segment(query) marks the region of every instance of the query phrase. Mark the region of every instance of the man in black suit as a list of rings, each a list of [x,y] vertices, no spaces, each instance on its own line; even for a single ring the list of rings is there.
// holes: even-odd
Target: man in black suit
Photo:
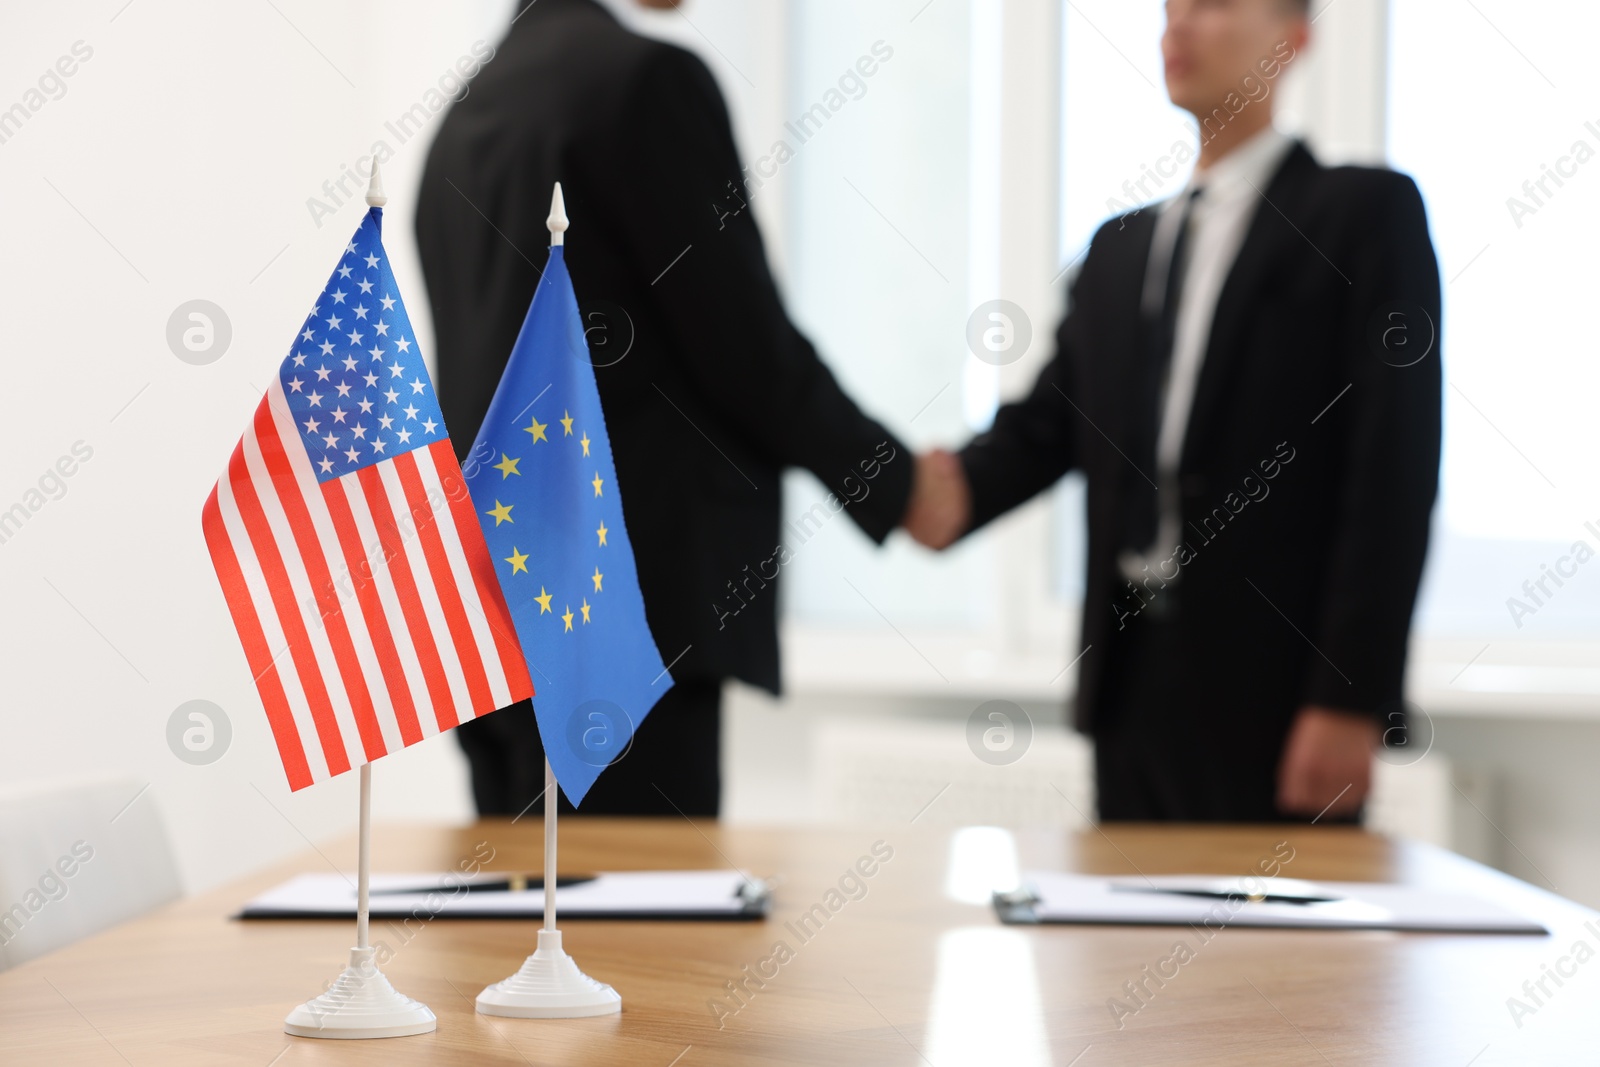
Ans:
[[[1421,198],[1411,179],[1384,169],[1326,168],[1272,126],[1272,82],[1308,39],[1307,4],[1298,0],[1169,0],[1163,46],[1169,96],[1202,124],[1195,177],[1167,204],[1112,219],[1098,231],[1071,291],[1055,354],[1024,399],[1001,408],[992,427],[955,456],[932,456],[942,488],[907,518],[912,534],[935,548],[1021,504],[1074,468],[1087,472],[1088,562],[1076,723],[1096,739],[1100,815],[1104,819],[1251,820],[1358,818],[1367,793],[1374,746],[1404,739],[1400,704],[1408,629],[1427,544],[1440,452],[1439,278]]]
[[[717,814],[719,719],[722,681],[730,676],[777,693],[776,576],[794,548],[780,535],[781,471],[790,465],[808,469],[830,490],[827,511],[846,510],[866,534],[880,543],[905,515],[917,460],[892,434],[857,408],[784,312],[747,199],[725,105],[708,69],[682,49],[629,32],[596,0],[540,0],[521,9],[500,49],[444,120],[425,167],[416,230],[436,325],[440,403],[457,442],[469,442],[480,425],[524,317],[544,261],[551,188],[560,179],[572,222],[565,253],[584,316],[650,626],[677,683],[643,723],[631,750],[603,773],[584,802],[584,812]],[[471,763],[476,804],[483,815],[526,811],[543,789],[542,752],[531,709],[524,704],[461,727],[457,733]]]

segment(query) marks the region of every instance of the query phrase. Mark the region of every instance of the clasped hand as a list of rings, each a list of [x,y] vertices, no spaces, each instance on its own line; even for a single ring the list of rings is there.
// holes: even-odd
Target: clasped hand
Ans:
[[[917,457],[911,495],[903,524],[908,533],[920,544],[937,551],[946,548],[966,532],[971,523],[971,494],[963,466],[957,456],[943,449],[935,449]]]

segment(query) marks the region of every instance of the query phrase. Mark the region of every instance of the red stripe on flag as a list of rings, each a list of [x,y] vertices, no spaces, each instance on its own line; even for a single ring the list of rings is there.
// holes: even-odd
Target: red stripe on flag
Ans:
[[[357,653],[334,586],[325,551],[304,500],[301,489],[271,413],[270,400],[257,409],[254,424],[257,441],[277,499],[286,516],[295,544],[311,585],[323,626],[333,652],[337,668],[352,709],[367,763],[387,753],[362,664]]]
[[[439,730],[445,731],[457,725],[458,717],[433,632],[428,622],[380,474],[373,465],[359,469],[357,476],[388,562],[388,567],[424,676]]]
[[[293,588],[245,463],[244,449],[239,447],[230,460],[227,477],[253,549],[262,570],[276,614],[281,625],[310,709],[330,775],[339,775],[350,768],[348,757],[323,676],[293,593]]]
[[[495,709],[484,664],[451,569],[437,524],[438,520],[422,484],[414,455],[408,452],[394,458],[393,462],[416,526],[424,557],[443,611],[454,649],[463,669],[470,697],[469,718]]]
[[[358,602],[382,670],[403,744],[409,746],[423,739],[413,698],[386,615],[372,577],[373,564],[363,548],[342,482],[323,483],[322,489]]]
[[[256,612],[256,608],[221,517],[214,487],[203,510],[203,528],[210,555],[250,668],[263,702],[272,732],[292,791],[312,785],[313,779],[287,697]]]
[[[529,699],[535,692],[521,647],[515,635],[514,625],[491,559],[460,468],[449,441],[445,438],[427,446],[439,475],[469,568],[489,625],[493,633],[498,655],[514,701]]]

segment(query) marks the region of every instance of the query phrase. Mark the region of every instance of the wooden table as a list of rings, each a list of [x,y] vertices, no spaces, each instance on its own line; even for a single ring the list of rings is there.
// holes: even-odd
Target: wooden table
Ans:
[[[280,1030],[285,1013],[338,973],[353,938],[353,924],[338,922],[233,922],[226,917],[246,898],[298,871],[328,869],[317,853],[161,911],[0,975],[0,1064],[417,1064],[624,1064],[630,1067],[784,1064],[1030,1067],[1034,1065],[1441,1065],[1600,1064],[1600,959],[1560,962],[1580,939],[1600,950],[1600,924],[1589,910],[1451,854],[1336,827],[1119,827],[1085,831],[956,832],[913,826],[769,830],[674,821],[574,819],[562,821],[562,861],[567,870],[738,867],[781,879],[773,917],[765,923],[564,923],[566,946],[585,970],[623,993],[621,1016],[557,1021],[493,1019],[473,1013],[476,992],[513,971],[534,945],[536,923],[438,920],[410,929],[375,922],[373,934],[395,952],[384,970],[400,990],[429,1004],[440,1018],[436,1034],[378,1042],[290,1039]],[[1225,929],[1204,946],[1185,928],[1001,927],[988,907],[959,900],[1013,844],[1023,865],[1101,873],[1246,873],[1286,839],[1295,853],[1283,874],[1312,879],[1391,880],[1473,891],[1536,917],[1555,932],[1547,937]],[[378,828],[374,848],[375,870],[450,870],[489,842],[495,870],[538,869],[541,824],[530,819],[457,828]],[[805,941],[786,925],[825,896],[878,841],[894,854]],[[1197,951],[1119,1027],[1107,1003],[1138,981],[1185,936]],[[1571,975],[1517,1025],[1506,1002],[1557,964]],[[746,966],[773,976],[735,1002],[726,983],[744,980]],[[335,859],[354,858],[353,841],[322,849]]]

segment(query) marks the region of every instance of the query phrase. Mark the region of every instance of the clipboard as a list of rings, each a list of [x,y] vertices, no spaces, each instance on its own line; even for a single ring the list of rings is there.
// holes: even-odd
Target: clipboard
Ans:
[[[1053,872],[1027,872],[1018,888],[994,893],[993,902],[999,920],[1008,924],[1168,925],[1206,928],[1239,927],[1548,935],[1546,927],[1495,904],[1472,896],[1397,884],[1311,881],[1281,878],[1233,878],[1198,875],[1157,876],[1149,878],[1113,878]]]
[[[773,897],[769,883],[729,870],[604,872],[570,882],[558,877],[556,907],[562,920],[642,920],[749,921],[767,918]],[[541,888],[506,889],[504,875],[485,874],[471,878],[430,873],[372,874],[368,908],[371,918],[401,921],[443,919],[513,920],[543,919],[544,902]],[[352,919],[357,911],[355,882],[338,872],[298,875],[247,902],[233,918],[244,920]]]

